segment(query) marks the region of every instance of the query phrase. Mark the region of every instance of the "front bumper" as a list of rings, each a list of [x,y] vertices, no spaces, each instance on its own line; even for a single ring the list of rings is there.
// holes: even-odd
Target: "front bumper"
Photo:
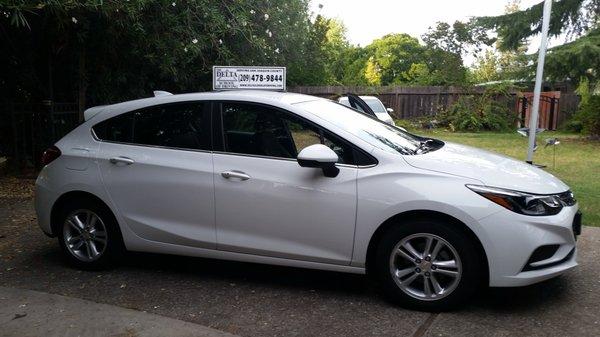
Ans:
[[[484,246],[487,254],[490,273],[490,286],[498,287],[524,286],[555,277],[577,266],[576,258],[577,252],[573,224],[578,211],[578,205],[566,207],[558,214],[553,216],[539,217],[520,215],[507,210],[503,210],[480,220],[480,224],[488,239]],[[532,263],[532,255],[536,249],[545,246],[553,246],[552,253],[542,259]]]

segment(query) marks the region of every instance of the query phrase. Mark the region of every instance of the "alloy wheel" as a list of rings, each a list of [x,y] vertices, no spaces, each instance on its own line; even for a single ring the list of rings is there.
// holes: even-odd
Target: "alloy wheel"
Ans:
[[[459,283],[462,273],[462,266],[459,255],[454,247],[444,239],[436,235],[428,233],[418,233],[406,237],[397,244],[392,251],[389,262],[391,275],[397,286],[406,294],[416,299],[429,301],[438,300],[447,296],[455,290]]]
[[[95,213],[86,209],[80,209],[70,214],[66,219],[64,223],[63,238],[66,247],[69,252],[80,261],[87,262],[91,262],[100,258],[106,249],[107,245],[107,231],[104,223],[100,217]]]

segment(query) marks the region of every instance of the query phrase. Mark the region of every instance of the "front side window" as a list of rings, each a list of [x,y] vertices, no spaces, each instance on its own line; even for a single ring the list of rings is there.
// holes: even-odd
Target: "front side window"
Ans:
[[[211,128],[210,114],[203,103],[193,102],[186,102],[150,107],[126,113],[99,123],[92,128],[99,139],[107,141],[185,149],[200,150],[210,150]]]
[[[421,146],[421,141],[418,137],[386,124],[362,114],[348,114],[348,107],[328,100],[315,100],[298,103],[296,105],[315,115],[328,121],[369,143],[379,148],[390,152],[408,155],[418,154]]]
[[[308,146],[316,144],[323,144],[329,147],[338,154],[339,163],[358,165],[361,158],[356,149],[338,137],[309,123],[301,118],[274,108],[258,105],[243,103],[222,103],[222,110],[223,132],[226,152],[273,157],[295,159],[300,151]]]

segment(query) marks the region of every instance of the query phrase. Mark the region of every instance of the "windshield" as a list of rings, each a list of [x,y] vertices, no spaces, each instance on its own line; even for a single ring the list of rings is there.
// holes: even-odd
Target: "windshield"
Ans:
[[[326,100],[316,100],[305,102],[297,103],[298,106],[328,121],[383,150],[391,152],[410,155],[419,153],[422,140],[415,136],[365,115],[358,113],[349,114],[347,106]]]
[[[363,99],[370,108],[376,113],[385,113],[387,112],[384,106],[379,100],[375,99]]]

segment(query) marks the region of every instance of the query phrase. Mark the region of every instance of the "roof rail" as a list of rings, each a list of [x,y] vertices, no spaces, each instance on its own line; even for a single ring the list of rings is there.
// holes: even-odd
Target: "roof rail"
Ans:
[[[169,96],[174,94],[171,93],[166,91],[156,90],[154,92],[153,90],[154,97],[165,96]]]

